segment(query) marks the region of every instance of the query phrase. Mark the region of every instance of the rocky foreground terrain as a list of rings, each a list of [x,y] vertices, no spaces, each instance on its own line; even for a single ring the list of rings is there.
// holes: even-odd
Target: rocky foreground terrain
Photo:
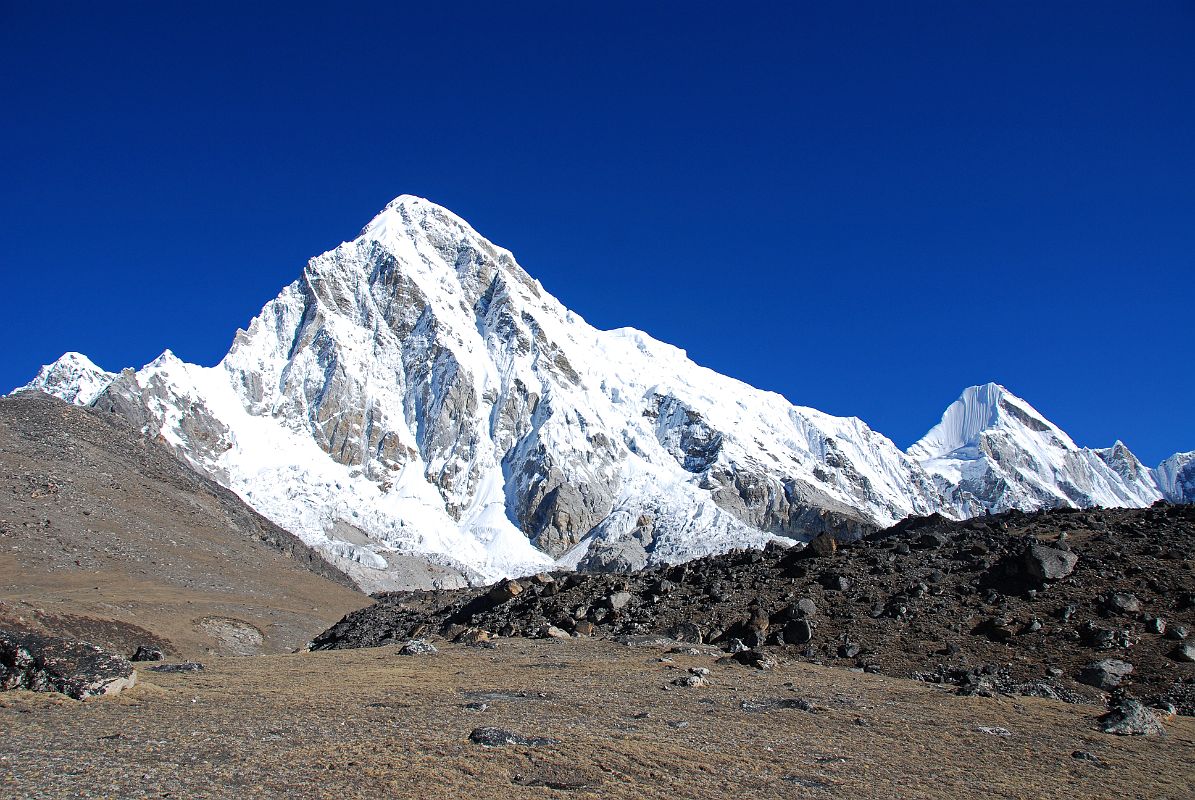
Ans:
[[[127,656],[143,645],[174,656],[239,655],[292,651],[344,613],[369,602],[344,575],[295,537],[251,510],[229,491],[187,468],[165,447],[95,413],[37,392],[0,399],[0,630],[49,634],[92,643]]]
[[[839,545],[824,537],[803,550],[743,551],[627,575],[546,574],[479,590],[383,594],[314,640],[316,649],[366,648],[429,635],[483,644],[494,637],[619,637],[628,642],[666,638],[694,644],[712,643],[741,662],[761,666],[782,660],[811,662],[944,684],[966,694],[1013,694],[1089,702],[1130,695],[1167,711],[1195,715],[1195,574],[1191,555],[1195,540],[1195,507],[1160,504],[1150,509],[1078,510],[1002,514],[958,522],[936,517],[912,519],[853,544]]]

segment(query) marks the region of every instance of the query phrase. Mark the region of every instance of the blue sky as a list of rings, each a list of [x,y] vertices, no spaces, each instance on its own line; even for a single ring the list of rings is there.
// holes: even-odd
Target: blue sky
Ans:
[[[1190,2],[794,3],[516,3],[280,5],[52,4],[0,1],[0,263],[5,346],[0,353],[0,386],[15,386],[66,350],[80,350],[108,369],[146,363],[168,346],[186,360],[215,364],[240,328],[315,255],[350,237],[393,196],[410,192],[443,203],[507,248],[562,301],[599,327],[634,326],[684,348],[700,363],[831,413],[859,416],[904,447],[920,436],[967,384],[1004,382],[1087,446],[1124,439],[1148,464],[1195,445],[1192,313],[1195,288],[1195,5]]]

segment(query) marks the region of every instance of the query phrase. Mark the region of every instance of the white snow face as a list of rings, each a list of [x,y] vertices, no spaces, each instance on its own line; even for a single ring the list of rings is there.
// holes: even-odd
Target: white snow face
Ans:
[[[991,509],[1068,504],[1142,505],[1162,495],[1136,483],[1137,459],[1083,450],[1024,403],[995,385],[970,388],[926,438],[905,453],[857,419],[832,417],[700,367],[679,350],[632,329],[599,331],[565,308],[522,269],[509,252],[492,244],[454,214],[421,198],[402,196],[385,207],[355,239],[311,260],[299,280],[284,289],[236,338],[223,361],[211,369],[183,363],[168,352],[137,372],[99,373],[96,409],[121,413],[262,513],[324,551],[368,590],[487,581],[557,566],[628,570],[771,541],[805,540],[826,530],[848,538],[913,514],[968,515]],[[68,381],[54,383],[39,376],[42,388],[79,404],[92,400]]]
[[[1195,503],[1195,451],[1174,454],[1161,463],[1154,472],[1160,491],[1167,500],[1177,503]]]
[[[13,390],[13,394],[20,391],[41,391],[79,405],[89,405],[111,382],[117,376],[103,370],[82,354],[75,352],[68,352],[52,363],[41,367],[36,377],[26,385]]]
[[[1030,405],[995,383],[968,388],[946,411],[941,422],[907,450],[935,479],[949,510],[963,516],[1014,509],[1030,510],[1059,507],[1118,506],[1144,506],[1162,498],[1153,476],[1122,443],[1103,450],[1082,449]]]

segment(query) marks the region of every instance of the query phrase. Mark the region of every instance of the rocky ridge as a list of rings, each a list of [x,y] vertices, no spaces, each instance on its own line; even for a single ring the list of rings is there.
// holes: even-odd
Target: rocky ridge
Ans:
[[[503,637],[614,636],[630,644],[674,641],[695,646],[713,644],[750,666],[765,667],[779,659],[798,659],[951,685],[968,694],[1016,693],[1075,700],[1130,696],[1195,715],[1195,667],[1184,657],[1195,622],[1195,576],[1191,554],[1195,539],[1195,507],[1160,504],[1145,510],[1059,510],[1031,513],[1013,511],[959,522],[936,516],[912,519],[847,545],[825,536],[800,552],[777,547],[740,551],[627,575],[544,574],[479,590],[380,594],[373,605],[351,614],[313,641],[313,649],[371,648],[429,634],[486,646],[502,646]]]

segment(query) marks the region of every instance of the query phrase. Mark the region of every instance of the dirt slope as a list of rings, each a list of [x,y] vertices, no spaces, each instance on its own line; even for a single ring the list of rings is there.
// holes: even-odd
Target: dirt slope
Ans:
[[[138,644],[155,644],[176,655],[279,653],[295,649],[345,613],[370,602],[345,577],[290,534],[256,514],[231,493],[184,466],[159,445],[86,411],[40,393],[0,398],[0,626],[39,629],[130,653]]]

